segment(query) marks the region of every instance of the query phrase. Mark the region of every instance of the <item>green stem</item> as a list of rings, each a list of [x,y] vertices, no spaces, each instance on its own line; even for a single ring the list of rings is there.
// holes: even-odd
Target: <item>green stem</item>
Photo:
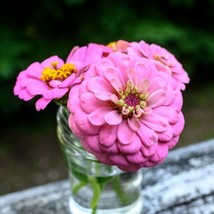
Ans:
[[[113,188],[114,186],[115,191],[119,198],[122,203],[125,204],[127,201],[127,199],[125,195],[124,196],[124,192],[120,182],[120,175],[119,175],[115,176],[115,177],[112,182]]]
[[[95,177],[89,176],[88,175],[88,179],[90,183],[93,190],[93,198],[91,199],[90,206],[92,210],[92,214],[95,214],[96,212],[97,207],[99,202],[102,189],[101,186]]]
[[[79,190],[80,189],[86,185],[87,185],[88,182],[82,181],[80,182],[76,185],[73,187],[73,194],[76,194]]]

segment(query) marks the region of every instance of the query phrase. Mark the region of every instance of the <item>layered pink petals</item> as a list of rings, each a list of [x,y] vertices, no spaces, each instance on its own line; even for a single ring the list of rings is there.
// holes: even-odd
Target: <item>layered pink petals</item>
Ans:
[[[121,123],[122,121],[122,116],[120,114],[119,115],[117,111],[113,110],[109,111],[109,112],[105,114],[105,122],[110,125],[117,125]]]
[[[109,110],[110,110],[109,107],[99,107],[90,114],[89,114],[88,118],[91,124],[95,125],[96,126],[100,126],[105,124],[105,115],[108,114]]]
[[[74,127],[76,136],[81,138],[84,148],[96,156],[99,161],[112,165],[116,165],[121,169],[127,171],[135,171],[142,167],[150,167],[162,163],[167,156],[169,149],[172,149],[176,144],[184,126],[184,122],[183,115],[181,111],[182,101],[182,95],[171,86],[166,79],[166,74],[162,75],[157,69],[153,62],[134,56],[118,52],[109,52],[108,55],[101,59],[88,70],[84,80],[80,84],[76,84],[69,93],[68,108],[71,113],[70,122],[70,128]],[[72,106],[73,102],[78,104]],[[168,76],[169,81],[172,76]]]
[[[137,56],[148,59],[155,65],[158,71],[162,73],[163,77],[168,78],[168,84],[169,82],[174,89],[176,89],[177,88],[183,90],[185,89],[185,84],[189,83],[190,80],[187,73],[182,66],[180,62],[176,59],[174,55],[164,48],[156,44],[149,44],[143,41],[142,41],[138,43],[136,42],[132,42],[127,49],[128,49],[128,54]]]
[[[166,159],[169,150],[173,148],[177,143],[184,127],[184,119],[182,111],[183,99],[181,91],[185,89],[185,84],[189,83],[189,77],[179,61],[167,50],[155,44],[148,44],[144,41],[136,42],[128,42],[120,40],[106,45],[91,43],[82,47],[77,46],[72,49],[65,62],[57,56],[53,56],[40,63],[38,62],[33,63],[25,70],[18,75],[14,90],[14,94],[26,101],[38,96],[36,107],[37,110],[45,109],[48,104],[53,100],[60,100],[67,101],[67,107],[70,113],[68,123],[71,130],[79,139],[84,149],[95,156],[99,161],[105,164],[114,165],[118,166],[121,170],[130,171],[135,171],[143,167],[152,167],[161,163]]]
[[[40,97],[36,103],[36,107],[37,111],[45,109],[48,104],[53,100],[57,100],[63,98],[68,92],[73,84],[80,82],[80,79],[78,79],[78,74],[74,72],[69,75],[68,78],[62,79],[45,79],[47,78],[52,78],[48,76],[44,76],[43,72],[47,69],[49,69],[49,73],[44,75],[53,75],[50,70],[55,71],[58,69],[60,70],[64,64],[63,60],[56,56],[52,56],[41,63],[37,62],[33,63],[25,70],[20,73],[17,78],[16,84],[14,88],[14,94],[17,95],[21,99],[25,100],[30,100],[36,96]]]
[[[110,147],[114,144],[117,139],[117,131],[118,127],[116,126],[111,126],[106,124],[106,125],[101,127],[99,134],[99,141],[101,145],[102,143],[102,146],[109,147]]]

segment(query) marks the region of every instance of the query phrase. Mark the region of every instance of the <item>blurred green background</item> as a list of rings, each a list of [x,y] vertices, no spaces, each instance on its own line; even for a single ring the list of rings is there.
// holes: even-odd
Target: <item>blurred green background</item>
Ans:
[[[55,131],[56,127],[55,114],[58,107],[53,104],[49,105],[44,111],[36,112],[33,101],[23,102],[13,95],[13,89],[18,73],[34,61],[41,61],[53,55],[57,55],[65,60],[72,47],[77,45],[81,46],[90,42],[107,43],[120,39],[134,41],[144,40],[149,43],[156,43],[166,48],[173,53],[182,64],[189,74],[191,81],[184,93],[184,105],[183,110],[186,120],[186,125],[178,146],[184,146],[214,137],[214,86],[213,82],[214,74],[214,0],[164,0],[160,1],[126,0],[99,0],[62,0],[12,1],[8,0],[1,6],[0,21],[0,105],[1,127],[0,152],[0,195],[10,192],[52,181],[67,178],[67,170],[59,149]]]

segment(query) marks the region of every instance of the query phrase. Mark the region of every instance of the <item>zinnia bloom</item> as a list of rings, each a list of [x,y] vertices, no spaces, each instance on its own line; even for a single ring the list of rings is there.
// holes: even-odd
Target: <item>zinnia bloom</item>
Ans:
[[[166,77],[171,85],[172,85],[173,89],[179,89],[184,90],[185,88],[185,84],[189,83],[190,80],[187,73],[183,68],[182,64],[176,59],[174,55],[164,48],[156,44],[147,44],[146,42],[142,41],[140,42],[134,42],[130,43],[130,47],[127,47],[128,51],[128,54],[131,54],[143,57],[148,59],[154,63],[155,64],[158,71],[164,73],[161,75],[168,75],[172,77],[170,78]]]
[[[77,47],[79,46],[74,47],[67,58],[67,62],[73,61],[77,62],[81,62],[84,63],[84,66],[87,66],[94,62],[101,60],[99,59],[106,56],[104,55],[113,51],[110,47],[100,44],[93,43],[89,43],[87,46]]]
[[[183,102],[180,90],[173,90],[172,86],[167,82],[166,77],[162,73],[157,71],[157,67],[150,61],[141,57],[128,55],[120,52],[112,52],[107,56],[92,64],[86,74],[84,80],[80,83],[73,86],[70,91],[67,106],[70,112],[69,121],[69,125],[72,131],[80,140],[84,148],[89,152],[95,155],[98,160],[106,164],[118,166],[121,169],[127,171],[135,171],[142,167],[150,167],[160,164],[167,156],[169,150],[175,146],[184,127],[184,119],[181,110]]]
[[[14,90],[14,94],[17,95],[21,99],[27,101],[33,98],[37,95],[41,97],[36,101],[36,109],[38,110],[45,109],[48,104],[53,100],[58,100],[65,97],[70,89],[72,85],[76,84],[76,83],[81,81],[84,73],[87,69],[87,66],[91,63],[97,60],[102,56],[103,52],[103,48],[96,44],[89,44],[88,46],[78,47],[74,47],[71,51],[67,58],[66,63],[61,59],[57,56],[53,56],[47,59],[40,63],[36,62],[32,63],[27,69],[19,73]]]

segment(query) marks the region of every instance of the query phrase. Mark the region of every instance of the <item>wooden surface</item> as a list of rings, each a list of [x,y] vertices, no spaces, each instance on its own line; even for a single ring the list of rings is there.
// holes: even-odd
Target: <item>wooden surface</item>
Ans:
[[[214,139],[211,140],[183,148],[170,151],[168,158],[163,164],[154,168],[147,169],[143,169],[144,180],[142,188],[142,192],[144,200],[144,208],[141,214],[202,214],[210,214],[214,213]],[[68,198],[70,193],[68,180],[64,180],[58,182],[40,186],[22,191],[0,196],[0,214],[68,214]]]

